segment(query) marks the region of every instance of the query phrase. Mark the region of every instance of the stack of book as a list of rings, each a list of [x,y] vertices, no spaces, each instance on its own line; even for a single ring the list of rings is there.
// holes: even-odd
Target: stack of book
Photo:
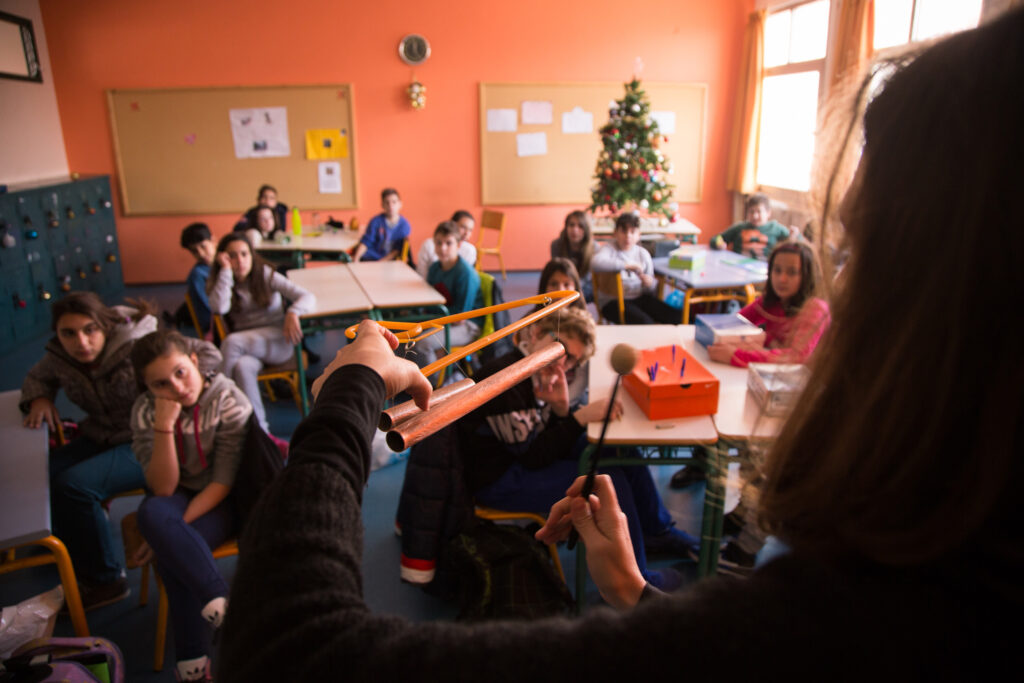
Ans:
[[[764,345],[765,333],[761,328],[755,326],[745,318],[737,314],[701,314],[696,316],[696,340],[705,347],[715,344],[732,343],[748,343],[756,345]]]
[[[693,245],[683,245],[669,253],[669,268],[681,270],[699,270],[705,267],[707,250]]]

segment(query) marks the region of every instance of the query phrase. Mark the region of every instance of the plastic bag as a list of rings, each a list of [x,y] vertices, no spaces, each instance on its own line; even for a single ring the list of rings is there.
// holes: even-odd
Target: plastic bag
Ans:
[[[54,589],[28,599],[16,605],[4,607],[0,619],[0,659],[6,658],[21,645],[31,640],[52,635],[56,615],[64,602],[63,586],[57,585]]]

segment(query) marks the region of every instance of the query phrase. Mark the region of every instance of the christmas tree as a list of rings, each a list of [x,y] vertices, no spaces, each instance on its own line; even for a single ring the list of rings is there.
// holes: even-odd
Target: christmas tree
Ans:
[[[659,144],[668,139],[660,134],[657,122],[650,115],[650,106],[645,91],[641,90],[639,81],[635,78],[625,85],[625,95],[621,100],[610,102],[609,121],[600,131],[603,148],[596,163],[595,176],[597,184],[592,191],[591,212],[604,208],[613,213],[629,207],[652,215],[660,215],[662,224],[678,219],[677,206],[672,200],[672,186],[667,183],[666,177],[671,171],[671,163],[658,148]]]

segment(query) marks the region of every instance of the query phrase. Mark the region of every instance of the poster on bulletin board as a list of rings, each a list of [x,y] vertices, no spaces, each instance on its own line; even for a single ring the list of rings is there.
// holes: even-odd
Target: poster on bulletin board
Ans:
[[[481,199],[484,205],[553,204],[589,205],[598,155],[602,149],[598,131],[608,120],[609,104],[623,96],[623,83],[480,83]],[[643,86],[650,100],[652,117],[657,119],[661,132],[669,138],[659,148],[672,163],[673,172],[667,179],[675,187],[674,198],[680,203],[701,201],[703,175],[707,85],[698,83],[678,84],[644,82]]]

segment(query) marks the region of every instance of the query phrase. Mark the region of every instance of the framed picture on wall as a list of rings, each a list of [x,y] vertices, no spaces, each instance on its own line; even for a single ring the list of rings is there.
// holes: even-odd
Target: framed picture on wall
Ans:
[[[31,20],[0,12],[0,77],[29,81],[42,82],[42,74]]]

